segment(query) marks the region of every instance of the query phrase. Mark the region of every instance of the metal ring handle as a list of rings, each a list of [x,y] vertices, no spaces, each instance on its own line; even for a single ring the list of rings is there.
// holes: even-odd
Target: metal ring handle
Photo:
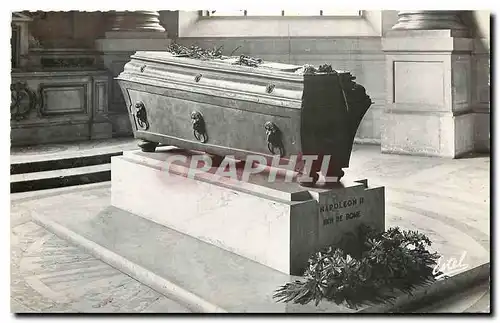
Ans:
[[[271,93],[274,91],[275,87],[275,85],[273,84],[268,84],[266,87],[266,93],[270,94]]]
[[[144,103],[139,101],[135,105],[136,112],[135,115],[137,122],[138,126],[143,129],[148,131],[149,127],[149,122],[148,122],[146,109]]]
[[[284,157],[285,153],[284,150],[284,146],[282,140],[282,134],[280,130],[275,123],[269,121],[264,124],[264,127],[266,131],[266,138],[268,150],[273,154],[276,154],[276,150],[278,150],[279,154],[280,157]]]
[[[208,140],[208,136],[204,119],[201,113],[197,111],[193,111],[191,114],[191,123],[192,121],[193,134],[196,139],[202,143],[206,143]]]

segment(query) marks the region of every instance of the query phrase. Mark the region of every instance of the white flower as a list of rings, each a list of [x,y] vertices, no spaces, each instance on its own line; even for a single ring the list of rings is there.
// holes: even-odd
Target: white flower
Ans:
[[[409,244],[405,247],[410,250],[414,250],[416,248],[415,245],[411,244]]]

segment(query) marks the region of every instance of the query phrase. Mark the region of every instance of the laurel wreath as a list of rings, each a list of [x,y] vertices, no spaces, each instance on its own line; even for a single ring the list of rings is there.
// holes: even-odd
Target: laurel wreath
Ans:
[[[381,233],[373,230],[366,226],[360,226],[355,236],[355,240],[341,241],[337,247],[329,247],[311,256],[302,279],[287,283],[276,290],[273,296],[277,302],[291,302],[299,304],[314,302],[316,306],[323,300],[332,301],[338,304],[344,304],[348,307],[355,308],[362,304],[391,301],[395,298],[391,292],[398,290],[411,294],[416,286],[432,282],[442,273],[434,270],[440,256],[427,250],[431,242],[425,235],[416,231],[402,231],[397,226]]]

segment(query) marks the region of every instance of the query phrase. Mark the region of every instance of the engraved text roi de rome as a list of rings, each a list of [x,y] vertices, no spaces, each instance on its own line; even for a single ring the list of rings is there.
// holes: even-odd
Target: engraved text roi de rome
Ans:
[[[346,209],[351,208],[364,203],[364,198],[360,197],[359,199],[357,198],[335,202],[328,204],[320,206],[320,214],[325,214],[323,213],[331,212],[342,209]],[[355,211],[343,213],[339,213],[333,216],[323,218],[323,225],[327,225],[338,222],[341,222],[345,220],[349,220],[361,217],[361,212],[359,211]],[[326,213],[325,216],[329,216]]]

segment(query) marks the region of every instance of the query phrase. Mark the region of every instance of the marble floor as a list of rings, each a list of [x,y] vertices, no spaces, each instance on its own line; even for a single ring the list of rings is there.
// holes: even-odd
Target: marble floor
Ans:
[[[11,312],[16,313],[151,313],[190,313],[188,309],[90,255],[80,248],[56,236],[31,220],[28,213],[14,206],[11,213]],[[56,192],[66,189],[55,189]]]
[[[346,170],[346,177],[357,180],[366,178],[371,185],[382,185],[386,187],[386,226],[400,226],[405,229],[416,229],[422,231],[441,248],[451,245],[450,250],[460,250],[460,245],[469,252],[464,260],[471,263],[489,261],[490,243],[490,156],[471,156],[456,160],[436,158],[380,154],[378,146],[356,145],[352,154],[350,168]],[[43,207],[41,196],[56,195],[63,191],[80,192],[84,197],[86,189],[81,186],[61,189],[11,194],[11,292],[12,312],[189,312],[186,308],[147,287],[87,254],[80,249],[55,236],[30,220],[30,209]],[[489,286],[478,286],[478,290],[465,294],[462,298],[474,297],[474,305],[456,305],[458,301],[449,300],[430,308],[431,312],[461,311],[489,312]],[[109,183],[89,185],[103,192],[103,199],[109,192]]]

